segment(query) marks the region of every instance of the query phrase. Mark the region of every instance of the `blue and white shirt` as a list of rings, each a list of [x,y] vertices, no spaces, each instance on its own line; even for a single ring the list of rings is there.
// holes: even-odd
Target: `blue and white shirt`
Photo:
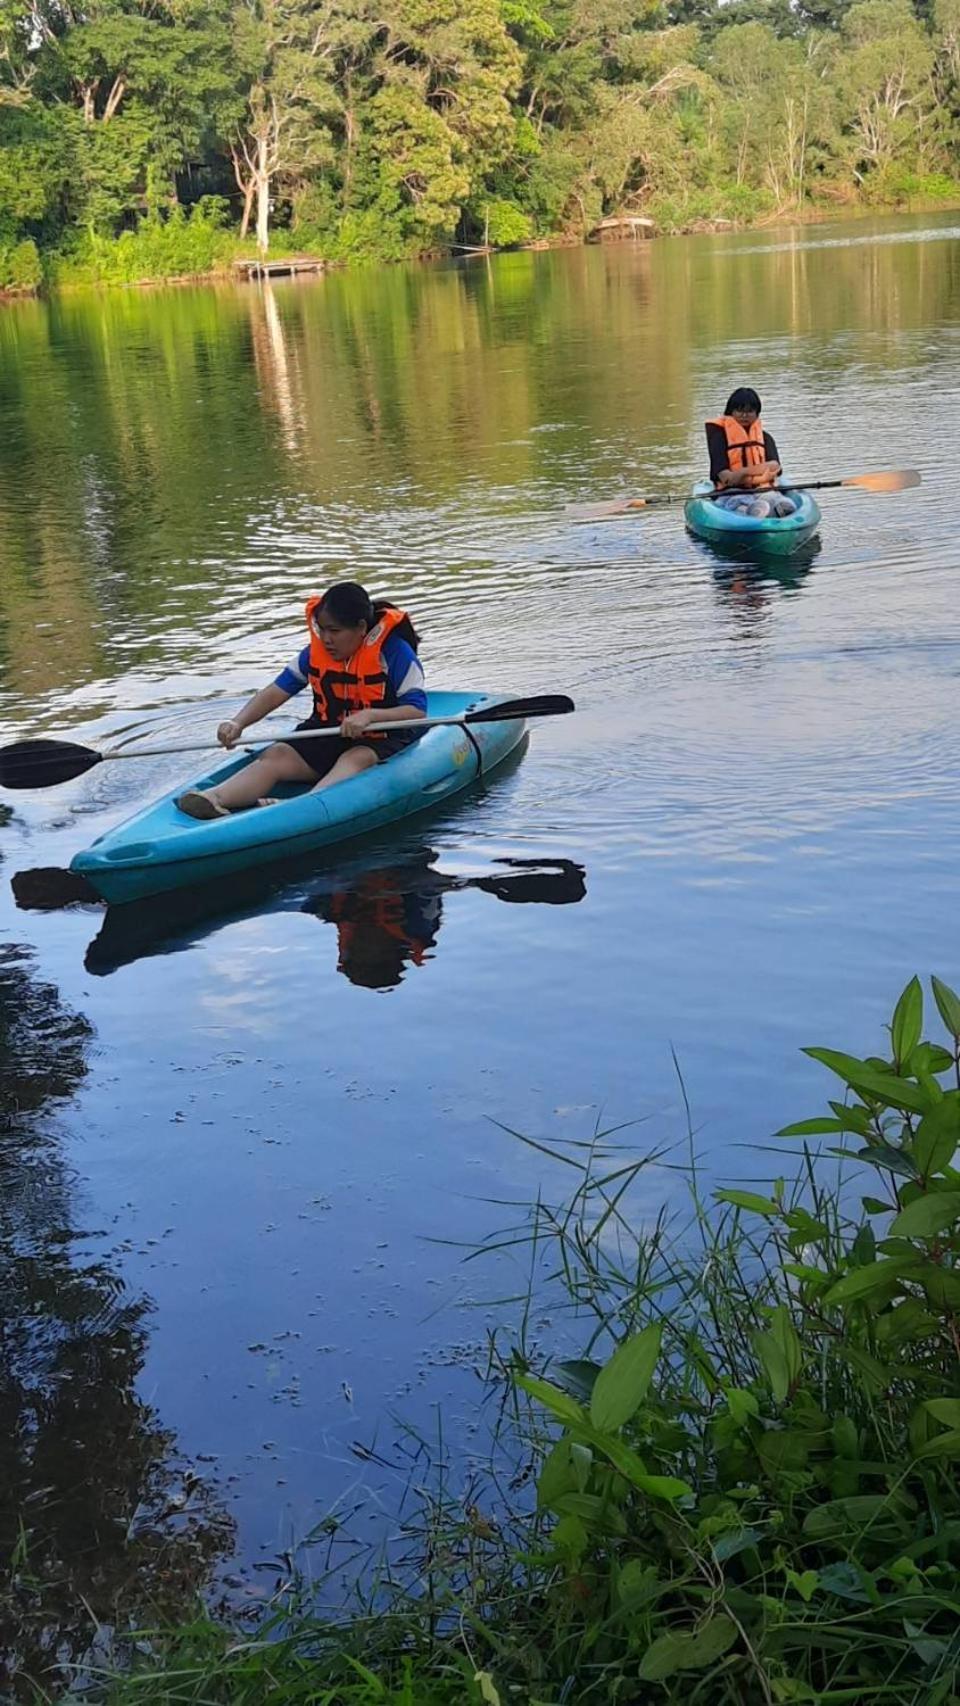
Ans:
[[[411,706],[426,714],[427,708],[424,671],[416,654],[407,641],[395,634],[390,634],[383,644],[382,656],[387,675],[387,691],[385,705],[390,706]],[[281,672],[275,679],[274,685],[287,695],[293,696],[301,692],[308,684],[309,644]]]

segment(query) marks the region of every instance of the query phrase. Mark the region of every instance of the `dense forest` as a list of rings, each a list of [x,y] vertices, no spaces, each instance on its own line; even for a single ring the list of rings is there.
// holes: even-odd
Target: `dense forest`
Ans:
[[[0,0],[0,287],[33,286],[41,277],[122,279],[208,270],[248,245],[309,249],[333,259],[395,259],[431,251],[453,241],[504,246],[561,235],[583,238],[609,212],[641,212],[666,231],[853,201],[885,207],[959,198],[960,0],[626,0]]]

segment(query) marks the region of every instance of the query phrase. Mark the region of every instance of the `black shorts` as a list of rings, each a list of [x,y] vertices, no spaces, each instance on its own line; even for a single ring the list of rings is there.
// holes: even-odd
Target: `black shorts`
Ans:
[[[343,755],[360,747],[370,748],[380,763],[409,745],[409,736],[386,734],[378,736],[355,740],[332,736],[299,740],[295,734],[278,743],[291,748],[308,764],[319,780],[325,777]],[[297,726],[299,730],[319,729],[326,726],[318,718],[312,717]]]

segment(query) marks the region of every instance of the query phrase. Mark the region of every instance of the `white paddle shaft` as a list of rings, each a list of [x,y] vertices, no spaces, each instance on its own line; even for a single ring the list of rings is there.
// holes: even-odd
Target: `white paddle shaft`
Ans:
[[[213,739],[201,744],[195,743],[107,750],[100,755],[103,761],[109,760],[189,753],[209,750],[217,744]],[[336,736],[341,734],[340,726],[326,728],[298,730],[294,728],[281,733],[266,735],[252,742],[240,740],[233,747],[223,749],[228,752],[250,752],[294,737],[298,740]],[[467,724],[467,715],[442,717],[438,716],[402,720],[398,722],[371,724],[364,733],[410,731],[432,726]],[[524,720],[522,716],[514,718],[506,717],[497,720]]]

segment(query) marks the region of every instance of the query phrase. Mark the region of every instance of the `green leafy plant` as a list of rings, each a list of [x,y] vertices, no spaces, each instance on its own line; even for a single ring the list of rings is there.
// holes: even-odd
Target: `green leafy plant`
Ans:
[[[775,1180],[769,1195],[733,1188],[716,1191],[717,1211],[697,1210],[698,1253],[686,1257],[657,1229],[638,1236],[624,1207],[624,1183],[586,1174],[574,1218],[539,1211],[537,1231],[560,1246],[567,1289],[619,1343],[607,1362],[559,1363],[548,1380],[516,1367],[515,1384],[561,1425],[539,1471],[538,1504],[552,1518],[543,1559],[556,1664],[585,1682],[582,1698],[619,1698],[629,1673],[651,1688],[624,1698],[724,1701],[952,1701],[960,1675],[960,1492],[960,1265],[960,998],[936,978],[932,987],[949,1045],[922,1040],[923,994],[915,978],[899,999],[890,1026],[890,1056],[860,1058],[821,1048],[806,1051],[842,1080],[847,1096],[830,1102],[830,1116],[803,1121],[780,1134],[805,1141],[798,1188]],[[808,1144],[820,1136],[838,1139],[829,1152],[877,1177],[854,1215],[843,1180],[830,1192],[819,1181]]]
[[[486,1471],[458,1495],[445,1471],[435,1500],[425,1493],[420,1530],[404,1534],[405,1571],[378,1577],[361,1613],[324,1622],[309,1600],[282,1604],[252,1641],[205,1623],[160,1637],[106,1693],[115,1706],[136,1700],[399,1702],[443,1706],[456,1701],[708,1706],[870,1706],[955,1706],[960,1696],[960,1177],[960,996],[936,978],[931,985],[947,1042],[924,1040],[924,992],[913,978],[893,1010],[886,1055],[861,1057],[821,1048],[806,1051],[843,1084],[827,1111],[780,1134],[801,1143],[793,1178],[717,1189],[707,1205],[691,1146],[691,1218],[679,1228],[662,1211],[650,1222],[648,1170],[664,1153],[627,1161],[612,1132],[561,1150],[523,1138],[574,1170],[575,1191],[555,1205],[541,1196],[521,1226],[490,1241],[531,1251],[530,1299],[547,1304],[554,1335],[567,1307],[584,1353],[573,1360],[528,1343],[529,1307],[510,1347],[491,1346],[492,1373],[503,1378],[501,1423]]]

